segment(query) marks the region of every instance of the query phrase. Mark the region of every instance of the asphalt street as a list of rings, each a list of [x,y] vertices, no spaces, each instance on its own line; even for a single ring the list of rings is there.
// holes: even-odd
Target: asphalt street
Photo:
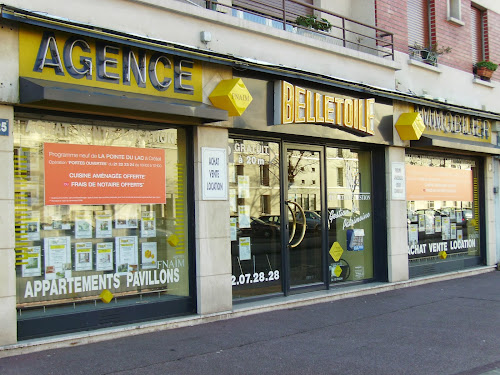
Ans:
[[[365,296],[258,314],[194,326],[138,335],[95,343],[12,356],[0,359],[0,375],[89,374],[306,374],[372,375],[419,374],[454,375],[500,374],[500,271],[493,271],[478,275],[416,286]]]

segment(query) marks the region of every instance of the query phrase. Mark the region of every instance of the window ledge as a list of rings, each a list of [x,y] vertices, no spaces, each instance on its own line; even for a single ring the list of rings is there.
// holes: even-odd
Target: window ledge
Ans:
[[[484,86],[491,88],[495,88],[495,85],[491,82],[485,81],[475,77],[473,79],[473,83],[476,84]]]
[[[464,26],[465,24],[462,20],[452,17],[448,17],[447,20],[451,23],[453,23],[460,26]]]
[[[413,59],[410,58],[408,61],[408,65],[412,65],[415,66],[431,71],[438,73],[442,73],[442,70],[437,66],[435,66]]]

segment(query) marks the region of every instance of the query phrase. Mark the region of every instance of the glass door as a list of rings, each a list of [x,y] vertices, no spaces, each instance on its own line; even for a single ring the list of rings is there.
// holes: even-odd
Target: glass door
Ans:
[[[285,145],[285,159],[284,172],[285,176],[284,197],[284,205],[285,215],[288,219],[287,230],[288,237],[286,243],[288,288],[321,283],[325,281],[323,269],[323,238],[322,233],[323,227],[321,215],[322,199],[322,165],[323,153],[322,148],[318,147],[291,145]]]

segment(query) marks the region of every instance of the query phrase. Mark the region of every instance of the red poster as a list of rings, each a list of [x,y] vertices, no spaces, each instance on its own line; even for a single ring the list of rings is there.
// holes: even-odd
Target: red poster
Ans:
[[[471,170],[463,170],[448,168],[406,165],[406,184],[407,200],[411,201],[426,200],[431,201],[435,200],[444,201],[461,201],[472,202],[473,198],[473,174]]]
[[[44,143],[45,184],[45,205],[98,204],[161,204],[166,202],[165,151],[161,149],[152,149],[85,145]]]

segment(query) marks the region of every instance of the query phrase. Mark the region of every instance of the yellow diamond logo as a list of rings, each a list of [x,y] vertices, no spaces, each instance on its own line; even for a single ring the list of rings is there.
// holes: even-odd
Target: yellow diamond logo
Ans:
[[[175,247],[177,246],[179,242],[179,238],[174,234],[168,237],[167,241],[170,246]]]
[[[334,274],[338,277],[340,277],[340,276],[342,272],[342,268],[338,265],[337,265],[334,270]]]
[[[241,116],[250,104],[253,99],[245,85],[240,77],[235,79],[225,80],[221,81],[209,96],[210,100],[215,107],[222,109],[227,110],[229,116]]]
[[[340,242],[335,242],[331,247],[329,253],[336,262],[339,261],[340,258],[344,251],[342,247],[339,243]]]
[[[438,255],[439,255],[440,258],[444,260],[445,259],[447,258],[447,253],[444,251],[439,251]]]

